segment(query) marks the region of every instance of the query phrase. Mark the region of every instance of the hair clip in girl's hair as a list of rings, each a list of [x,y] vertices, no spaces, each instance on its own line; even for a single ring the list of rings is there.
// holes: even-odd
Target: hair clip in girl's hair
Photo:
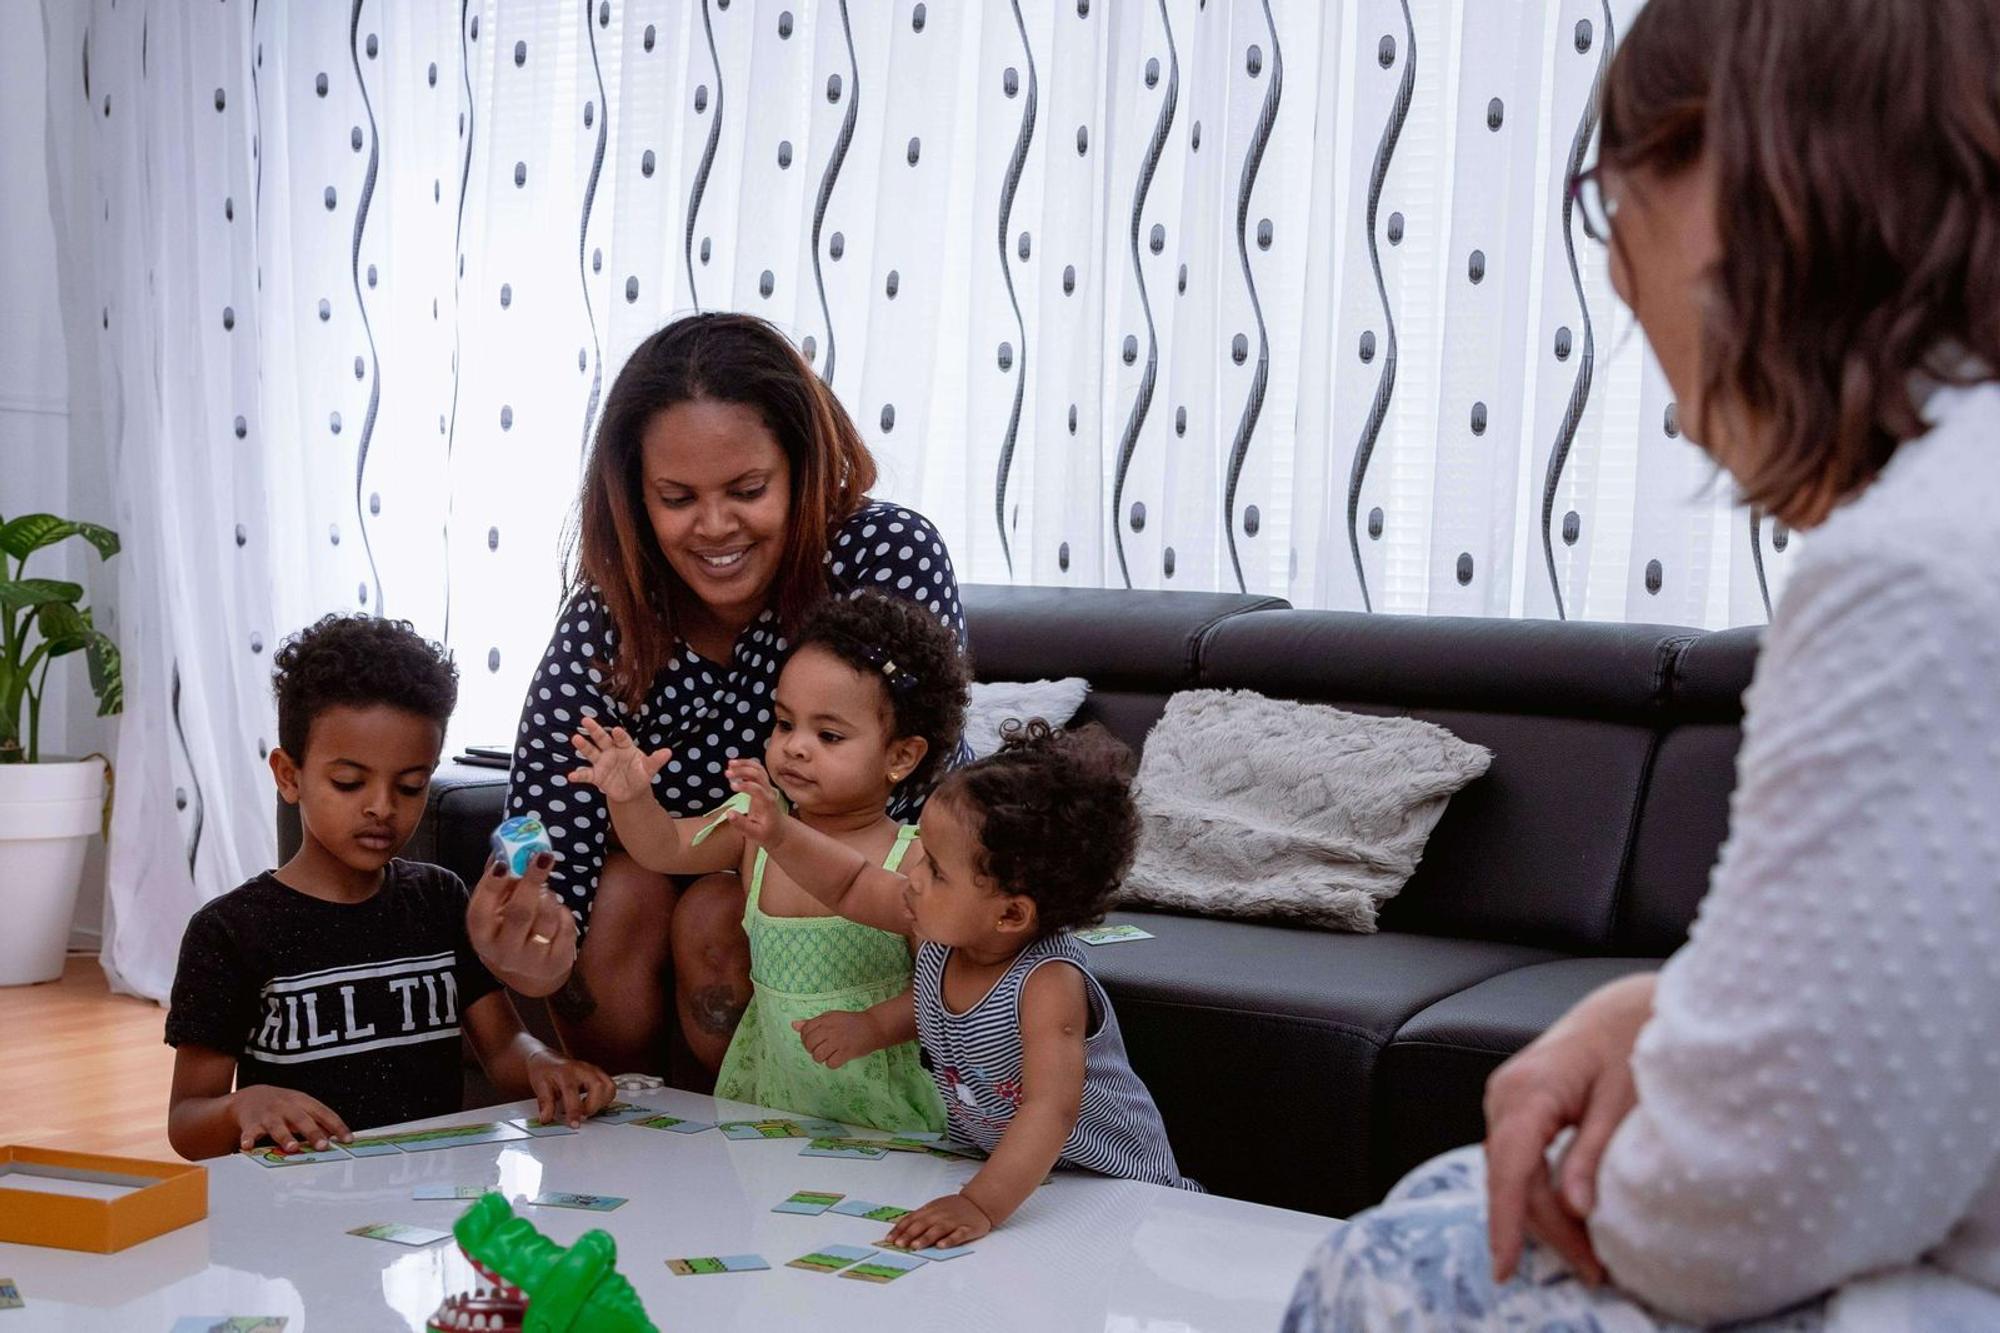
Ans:
[[[919,681],[913,673],[901,668],[877,645],[849,640],[862,657],[883,674],[886,683],[894,693],[904,694],[918,687]]]

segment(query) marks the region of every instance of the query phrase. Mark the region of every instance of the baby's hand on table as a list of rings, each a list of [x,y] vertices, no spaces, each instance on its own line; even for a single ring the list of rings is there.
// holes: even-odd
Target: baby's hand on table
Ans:
[[[936,1199],[898,1220],[887,1237],[887,1243],[916,1250],[937,1246],[949,1248],[967,1244],[988,1235],[994,1227],[986,1213],[962,1194],[952,1194]]]

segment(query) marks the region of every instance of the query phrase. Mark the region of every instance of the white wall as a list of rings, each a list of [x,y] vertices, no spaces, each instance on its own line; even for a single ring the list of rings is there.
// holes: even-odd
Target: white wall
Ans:
[[[73,432],[68,407],[68,376],[49,199],[42,20],[38,0],[0,0],[0,31],[11,35],[0,47],[0,195],[0,515],[44,511],[116,526],[96,423]],[[116,723],[97,717],[80,658],[56,664],[42,716],[44,754],[76,755],[111,751]],[[101,575],[97,555],[79,541],[34,556],[29,572],[85,583],[100,624],[116,637],[115,607],[109,603],[116,579]],[[103,908],[103,857],[100,839],[94,840],[71,940],[77,948],[97,947]]]

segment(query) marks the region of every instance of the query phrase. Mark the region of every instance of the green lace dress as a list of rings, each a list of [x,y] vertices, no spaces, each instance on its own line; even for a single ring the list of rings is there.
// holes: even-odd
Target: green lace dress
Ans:
[[[944,1131],[947,1117],[931,1076],[922,1066],[915,1041],[872,1053],[834,1070],[815,1062],[791,1024],[832,1010],[861,1011],[899,995],[911,985],[912,961],[905,938],[839,917],[773,917],[761,911],[760,898],[767,857],[760,848],[756,855],[743,919],[751,950],[753,993],[719,1071],[715,1095],[882,1131]],[[896,870],[917,829],[905,825],[883,864]]]

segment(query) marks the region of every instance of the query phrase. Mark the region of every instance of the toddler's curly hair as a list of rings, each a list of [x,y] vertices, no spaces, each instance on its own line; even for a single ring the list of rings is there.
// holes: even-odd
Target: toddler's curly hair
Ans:
[[[830,598],[809,611],[792,640],[792,653],[808,646],[821,646],[850,667],[877,680],[892,714],[894,735],[922,737],[928,744],[924,757],[897,790],[926,793],[957,754],[969,698],[970,667],[952,630],[934,615],[908,600],[869,591],[846,598]]]
[[[1038,718],[1006,724],[1001,750],[949,775],[933,800],[955,801],[971,822],[981,849],[981,869],[1003,893],[1025,896],[1034,902],[1042,935],[1099,922],[1132,863],[1141,824],[1131,790],[1133,759],[1130,749],[1098,725],[1061,732]]]
[[[312,719],[329,707],[386,704],[432,720],[444,731],[457,700],[458,671],[442,647],[418,635],[410,622],[362,615],[330,614],[289,638],[274,654],[273,686],[277,704],[279,743],[295,762],[303,760]]]

